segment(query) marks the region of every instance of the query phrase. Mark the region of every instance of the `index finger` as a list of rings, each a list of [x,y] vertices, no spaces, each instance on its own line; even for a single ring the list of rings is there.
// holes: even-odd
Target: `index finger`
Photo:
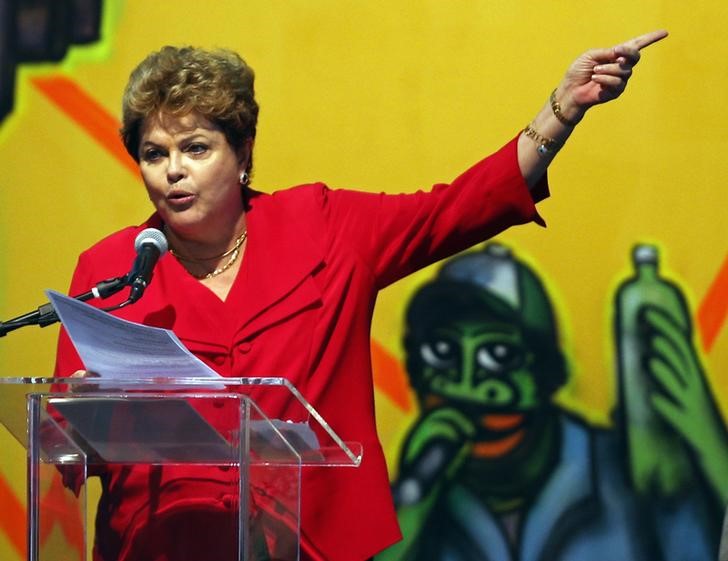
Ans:
[[[665,30],[655,30],[657,31],[650,32],[634,38],[624,43],[626,45],[640,50],[667,37],[669,33]]]

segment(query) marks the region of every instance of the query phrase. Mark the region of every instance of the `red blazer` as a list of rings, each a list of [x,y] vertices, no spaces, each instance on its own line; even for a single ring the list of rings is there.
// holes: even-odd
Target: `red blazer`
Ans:
[[[284,376],[290,379],[344,440],[361,442],[365,448],[361,468],[304,468],[302,492],[302,540],[310,557],[328,560],[359,561],[370,557],[401,538],[391,498],[385,459],[376,433],[370,353],[370,324],[378,290],[416,270],[491,237],[511,225],[539,220],[533,202],[547,196],[546,178],[530,192],[518,169],[515,138],[498,152],[475,165],[449,185],[436,185],[431,191],[402,195],[376,194],[329,189],[322,184],[305,185],[271,194],[252,193],[250,197],[247,221],[249,237],[241,268],[225,303],[186,272],[170,253],[160,259],[151,284],[140,302],[114,313],[120,317],[173,330],[194,354],[224,376]],[[123,229],[81,254],[69,293],[81,293],[102,279],[124,275],[135,257],[133,243],[137,233],[147,226],[162,226],[156,214],[144,225]],[[142,526],[149,515],[139,515],[143,498],[133,498],[133,476],[118,477],[106,474],[96,540],[116,543],[104,556],[102,543],[97,558],[106,560],[130,538],[128,527]],[[66,376],[82,366],[66,335],[60,335],[56,374]],[[285,404],[268,402],[263,394],[255,399],[270,416],[285,415]],[[200,486],[187,491],[178,489],[167,498],[172,503],[189,492],[200,494]],[[148,474],[142,473],[138,481],[148,481]]]

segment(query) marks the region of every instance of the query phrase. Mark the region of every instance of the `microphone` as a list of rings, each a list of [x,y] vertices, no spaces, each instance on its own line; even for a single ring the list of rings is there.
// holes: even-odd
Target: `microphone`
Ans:
[[[141,298],[146,288],[151,281],[154,267],[161,256],[162,256],[168,251],[168,244],[165,236],[160,230],[153,228],[147,228],[137,235],[134,246],[137,253],[131,272],[127,275],[127,284],[132,287],[128,298],[130,304]]]
[[[127,300],[121,304],[104,310],[111,311],[135,302],[141,297],[152,278],[152,272],[159,258],[168,251],[168,243],[163,233],[159,229],[149,228],[142,231],[135,239],[135,249],[137,253],[131,272],[124,276],[105,280],[97,283],[91,290],[73,297],[78,300],[85,301],[95,298],[106,298],[118,292],[126,286],[131,286],[130,294]],[[9,332],[28,325],[37,325],[45,327],[59,321],[58,316],[50,303],[46,303],[36,310],[17,317],[5,322],[0,321],[0,337],[4,336]]]
[[[410,464],[402,467],[399,479],[393,486],[392,491],[396,507],[413,505],[424,499],[443,475],[447,472],[453,461],[458,455],[463,446],[462,442],[452,441],[442,438],[438,438],[427,444],[424,448]]]

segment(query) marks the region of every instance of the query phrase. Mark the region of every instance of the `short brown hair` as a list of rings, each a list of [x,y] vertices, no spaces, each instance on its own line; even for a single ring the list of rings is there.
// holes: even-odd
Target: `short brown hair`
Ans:
[[[139,153],[140,131],[145,119],[161,111],[175,115],[184,115],[194,110],[221,128],[231,146],[235,149],[241,148],[247,140],[255,138],[258,112],[259,108],[254,96],[254,72],[236,52],[222,49],[209,51],[198,48],[166,46],[148,55],[132,72],[124,92],[122,104],[123,124],[120,132],[127,151],[138,163]],[[252,166],[252,156],[247,167]]]

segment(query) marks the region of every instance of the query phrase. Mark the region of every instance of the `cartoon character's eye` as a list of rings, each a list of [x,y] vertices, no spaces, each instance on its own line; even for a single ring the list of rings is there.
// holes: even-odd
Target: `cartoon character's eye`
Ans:
[[[493,373],[498,373],[517,369],[524,363],[524,350],[519,346],[501,342],[485,344],[479,348],[476,355],[476,359],[479,366]]]
[[[425,363],[432,367],[441,369],[453,367],[457,365],[459,356],[459,345],[445,339],[437,339],[430,342],[423,343],[420,347],[420,354]]]

